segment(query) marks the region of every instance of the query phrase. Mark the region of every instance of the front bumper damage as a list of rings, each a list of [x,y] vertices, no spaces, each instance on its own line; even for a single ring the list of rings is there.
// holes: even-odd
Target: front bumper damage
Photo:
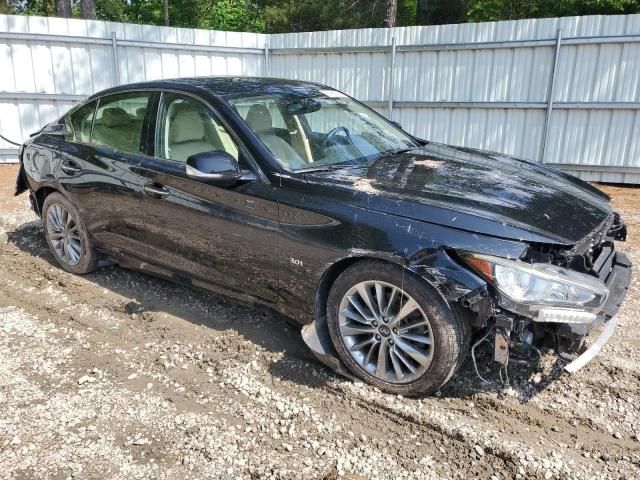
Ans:
[[[584,331],[584,326],[570,327],[574,334],[581,335],[591,334],[595,331],[601,330],[598,337],[589,348],[564,367],[567,372],[574,373],[581,369],[597,355],[612,336],[617,323],[616,315],[627,293],[631,280],[632,267],[626,255],[621,252],[615,252],[605,272],[600,276],[605,278],[605,283],[609,289],[609,296],[598,319]]]
[[[594,263],[593,270],[609,289],[609,295],[596,320],[589,324],[555,324],[549,325],[522,319],[506,311],[492,308],[487,294],[474,296],[474,291],[468,293],[459,299],[477,298],[478,302],[469,305],[461,301],[457,302],[474,315],[475,320],[471,326],[478,332],[471,351],[471,357],[479,378],[486,381],[480,374],[476,360],[475,351],[478,346],[487,342],[493,346],[492,360],[500,365],[500,376],[503,382],[509,384],[507,366],[510,362],[534,364],[542,355],[533,338],[532,329],[539,329],[540,341],[544,339],[543,333],[551,333],[556,339],[556,351],[559,357],[567,362],[563,370],[571,374],[577,372],[592,360],[602,349],[613,335],[617,322],[616,314],[624,300],[631,281],[632,268],[630,262],[625,254],[614,249],[612,240],[610,249],[605,247]],[[302,328],[302,339],[320,361],[340,375],[353,379],[355,378],[340,361],[331,341],[326,322],[327,317],[323,316]],[[583,352],[578,354],[584,347],[585,340],[598,332],[598,338]],[[559,339],[571,347],[567,352],[561,353],[559,346]],[[518,360],[516,352],[527,354],[528,358]],[[486,293],[485,287],[477,289]],[[477,306],[484,305],[483,309]]]
[[[617,323],[617,319],[614,315],[605,325],[601,333],[595,342],[584,352],[578,357],[564,367],[564,370],[571,374],[575,373],[582,368],[594,358],[608,342],[613,333]]]

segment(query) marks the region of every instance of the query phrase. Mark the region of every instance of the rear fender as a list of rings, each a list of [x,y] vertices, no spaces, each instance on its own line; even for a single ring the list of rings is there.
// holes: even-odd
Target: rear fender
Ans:
[[[26,174],[24,170],[24,165],[20,162],[20,168],[16,180],[15,191],[14,195],[17,196],[24,192],[28,190],[28,186],[27,181],[25,176]]]

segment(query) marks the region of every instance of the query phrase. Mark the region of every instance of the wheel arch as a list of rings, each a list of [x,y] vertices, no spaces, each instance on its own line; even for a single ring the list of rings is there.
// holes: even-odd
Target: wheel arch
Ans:
[[[441,297],[448,304],[450,299],[442,287],[442,283],[431,277],[428,273],[423,270],[417,270],[413,268],[400,258],[387,256],[382,256],[371,253],[357,256],[351,256],[343,258],[335,262],[324,271],[316,287],[314,303],[314,319],[317,319],[325,315],[329,293],[330,289],[337,278],[348,268],[357,263],[365,261],[380,262],[397,266],[403,269],[405,273],[416,277],[430,285]]]
[[[42,217],[42,209],[45,201],[48,196],[53,193],[59,193],[64,195],[64,192],[51,186],[48,185],[40,187],[35,192],[34,190],[35,206],[37,209],[37,214]]]

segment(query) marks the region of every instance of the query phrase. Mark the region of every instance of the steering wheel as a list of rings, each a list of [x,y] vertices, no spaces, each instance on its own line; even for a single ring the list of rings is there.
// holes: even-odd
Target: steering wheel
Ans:
[[[349,130],[345,127],[341,126],[338,126],[329,131],[325,137],[322,146],[323,149],[331,145],[333,137],[335,137],[338,133],[343,132],[351,144],[354,143]]]

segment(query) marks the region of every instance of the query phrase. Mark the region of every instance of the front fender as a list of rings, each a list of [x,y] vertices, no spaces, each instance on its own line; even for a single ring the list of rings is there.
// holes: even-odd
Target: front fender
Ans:
[[[407,268],[415,274],[422,278],[438,290],[443,297],[449,302],[454,302],[474,291],[486,288],[487,284],[483,279],[458,263],[443,249],[439,249],[410,259]]]

